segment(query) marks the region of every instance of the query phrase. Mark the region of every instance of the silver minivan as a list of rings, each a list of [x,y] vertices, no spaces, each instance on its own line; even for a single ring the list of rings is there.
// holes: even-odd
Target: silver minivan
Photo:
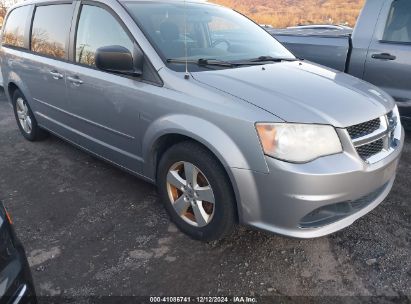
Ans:
[[[392,189],[403,144],[404,133],[394,101],[389,95],[376,87],[350,76],[297,58],[263,29],[245,17],[229,9],[204,2],[165,0],[140,1],[126,0],[34,0],[12,7],[6,18],[0,54],[5,91],[13,106],[19,128],[25,138],[32,141],[40,140],[48,133],[52,133],[93,154],[129,172],[157,185],[160,196],[171,218],[180,229],[195,239],[210,240],[222,238],[238,223],[296,238],[320,237],[344,228],[379,205]]]

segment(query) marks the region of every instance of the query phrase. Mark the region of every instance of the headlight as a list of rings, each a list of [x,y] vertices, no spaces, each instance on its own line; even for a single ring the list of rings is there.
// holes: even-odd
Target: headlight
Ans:
[[[257,123],[256,128],[265,154],[284,161],[299,163],[305,163],[316,159],[322,156],[336,154],[342,152],[342,146],[334,127],[325,125],[295,124],[291,123]]]

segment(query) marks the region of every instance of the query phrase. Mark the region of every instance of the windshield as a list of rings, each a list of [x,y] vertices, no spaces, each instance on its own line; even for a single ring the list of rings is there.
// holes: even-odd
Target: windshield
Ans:
[[[200,59],[204,62],[211,61],[237,62],[270,57],[291,60],[296,59],[288,50],[263,29],[245,17],[229,9],[213,5],[197,3],[187,3],[185,7],[183,2],[125,2],[125,5],[136,22],[162,58],[173,70],[183,71],[185,66],[178,61],[184,61],[187,51],[187,58],[191,65]],[[191,69],[203,70],[204,66],[194,65]],[[227,66],[222,65],[218,68],[227,68]],[[187,50],[184,48],[187,43]]]

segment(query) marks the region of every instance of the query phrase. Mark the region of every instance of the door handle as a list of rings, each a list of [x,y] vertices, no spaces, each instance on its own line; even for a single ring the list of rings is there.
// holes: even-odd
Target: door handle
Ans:
[[[83,82],[83,81],[78,78],[78,76],[70,76],[66,78],[68,79],[67,80],[71,82],[73,84],[78,86],[84,83]]]
[[[372,58],[376,59],[387,60],[396,60],[396,56],[392,55],[388,53],[383,53],[379,54],[374,54],[373,53]]]
[[[63,74],[62,74],[55,70],[51,70],[53,71],[50,71],[50,73],[52,76],[52,78],[56,80],[63,79]]]

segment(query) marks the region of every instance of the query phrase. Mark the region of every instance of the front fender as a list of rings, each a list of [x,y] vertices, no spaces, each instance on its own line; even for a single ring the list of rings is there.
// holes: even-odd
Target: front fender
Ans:
[[[247,140],[250,133],[245,132],[244,138],[246,145],[251,146],[255,145],[255,149],[251,149],[254,155],[245,155],[240,147],[229,135],[216,125],[206,120],[196,117],[187,115],[175,114],[158,119],[151,124],[145,133],[142,144],[142,152],[144,160],[144,175],[148,177],[154,181],[156,173],[156,164],[153,160],[154,149],[158,140],[164,136],[173,134],[182,135],[190,138],[202,144],[206,147],[217,157],[224,167],[232,185],[237,204],[237,208],[240,221],[242,221],[243,215],[243,206],[237,183],[242,181],[236,181],[234,170],[244,169],[244,172],[252,172],[252,168],[263,173],[268,173],[268,167],[261,149],[259,149],[259,142],[254,142],[251,138],[248,142]],[[246,151],[250,154],[250,149],[244,149]],[[250,126],[251,132],[254,126]],[[253,182],[253,180],[248,180],[248,182]]]
[[[158,140],[162,137],[169,134],[176,134],[186,136],[202,144],[214,153],[214,154],[226,168],[233,168],[250,169],[250,165],[240,148],[222,129],[208,121],[197,117],[179,114],[176,114],[160,118],[151,124],[145,133],[142,143],[142,154],[145,164],[144,172],[147,177],[155,177],[155,163],[151,162],[154,151],[153,148]]]

